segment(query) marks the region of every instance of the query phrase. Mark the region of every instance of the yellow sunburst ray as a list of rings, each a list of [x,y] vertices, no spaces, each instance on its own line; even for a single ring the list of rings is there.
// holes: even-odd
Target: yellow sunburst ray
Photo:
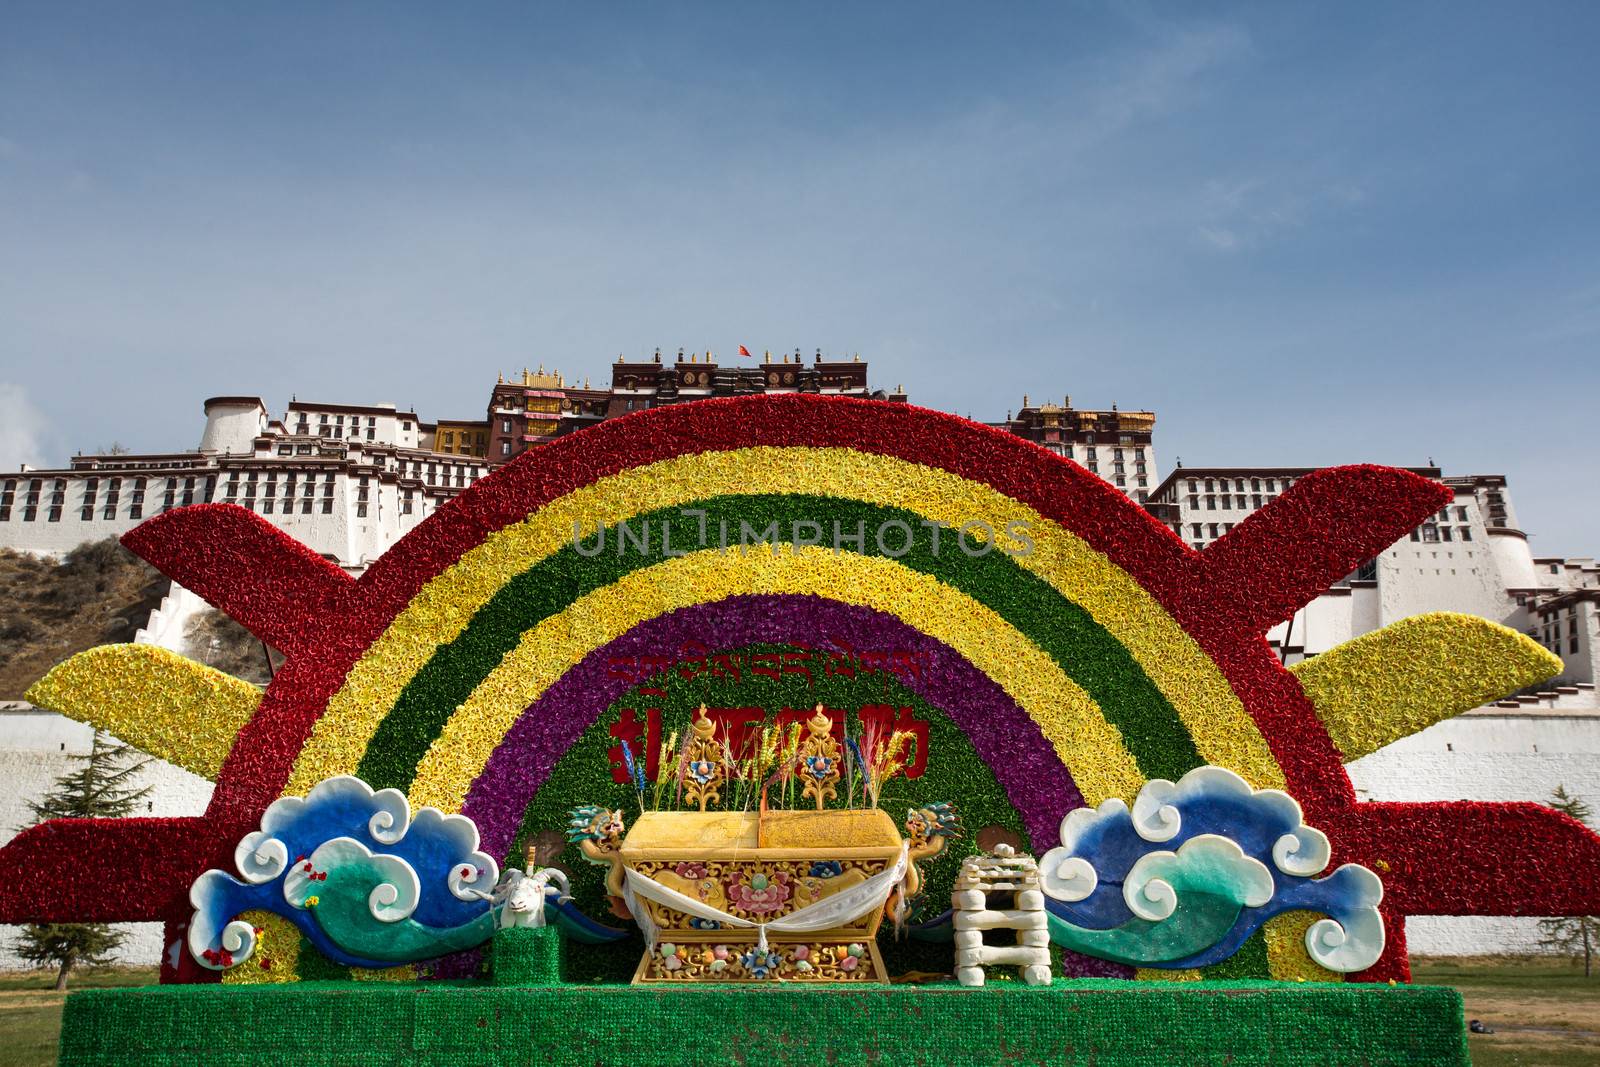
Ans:
[[[28,690],[24,697],[33,704],[106,731],[138,749],[214,781],[240,730],[253,714],[263,694],[256,686],[157,646],[140,644],[119,644],[94,647],[61,662]]]
[[[1354,639],[1291,668],[1347,763],[1433,724],[1560,674],[1562,660],[1517,631],[1475,616],[1441,612],[1410,617]]]

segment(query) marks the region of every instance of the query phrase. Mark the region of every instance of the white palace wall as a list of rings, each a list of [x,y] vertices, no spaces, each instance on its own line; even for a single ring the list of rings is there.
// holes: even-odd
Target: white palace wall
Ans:
[[[1556,702],[1558,706],[1511,710],[1494,707],[1478,709],[1399,741],[1348,766],[1359,800],[1388,801],[1484,800],[1547,802],[1558,784],[1600,813],[1600,711],[1593,688]],[[1407,923],[1408,948],[1413,955],[1493,955],[1538,953],[1538,919],[1519,917],[1413,917]]]
[[[48,793],[56,778],[77,768],[71,757],[89,752],[92,728],[59,715],[18,702],[0,704],[0,782],[0,845],[10,841],[21,828],[35,821],[26,804]],[[139,815],[158,817],[202,815],[211,797],[212,783],[172,765],[158,760],[144,770],[141,783],[153,787]],[[148,965],[157,964],[161,950],[161,923],[128,923],[115,925],[131,935],[116,955],[120,962]],[[0,970],[29,967],[13,951],[19,927],[0,924]],[[104,877],[115,868],[117,857],[88,857],[83,877]]]

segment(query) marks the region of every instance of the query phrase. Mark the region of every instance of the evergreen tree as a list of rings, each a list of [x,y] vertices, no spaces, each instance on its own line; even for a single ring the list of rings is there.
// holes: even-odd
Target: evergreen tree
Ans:
[[[1585,977],[1591,976],[1594,952],[1600,948],[1600,918],[1592,916],[1573,916],[1544,919],[1540,921],[1541,943],[1546,949],[1568,956],[1583,955]],[[1550,806],[1587,825],[1593,812],[1581,799],[1569,795],[1562,785],[1558,785],[1552,795]]]
[[[152,760],[97,730],[88,753],[71,757],[81,766],[57,779],[50,794],[28,805],[38,822],[59,818],[114,818],[132,815],[151,787],[137,785],[137,775]],[[123,942],[126,935],[103,923],[83,924],[31,924],[24,926],[16,949],[20,957],[36,965],[57,967],[56,990],[65,990],[69,973],[76,965],[95,966],[107,963],[111,952]]]

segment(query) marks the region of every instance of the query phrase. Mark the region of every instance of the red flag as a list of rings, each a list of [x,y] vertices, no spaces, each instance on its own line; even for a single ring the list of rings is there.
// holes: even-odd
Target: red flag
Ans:
[[[742,344],[738,346],[738,356],[745,357],[751,357],[751,354],[747,347]]]

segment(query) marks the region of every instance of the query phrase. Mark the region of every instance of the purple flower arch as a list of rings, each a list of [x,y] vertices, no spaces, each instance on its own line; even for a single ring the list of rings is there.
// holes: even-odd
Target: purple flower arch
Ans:
[[[673,651],[695,642],[717,650],[720,643],[707,635],[738,635],[735,642],[721,642],[721,647],[823,638],[861,651],[901,649],[915,653],[923,669],[899,680],[921,698],[946,713],[970,738],[979,757],[991,768],[1027,831],[1035,851],[1057,845],[1061,818],[1086,802],[1064,764],[1032,718],[999,685],[953,649],[886,613],[810,595],[739,595],[670,612],[647,621],[588,655],[524,710],[496,747],[466,797],[461,811],[476,822],[486,851],[502,855],[510,848],[525,811],[559,759],[601,713],[640,680],[611,670],[618,660]]]

